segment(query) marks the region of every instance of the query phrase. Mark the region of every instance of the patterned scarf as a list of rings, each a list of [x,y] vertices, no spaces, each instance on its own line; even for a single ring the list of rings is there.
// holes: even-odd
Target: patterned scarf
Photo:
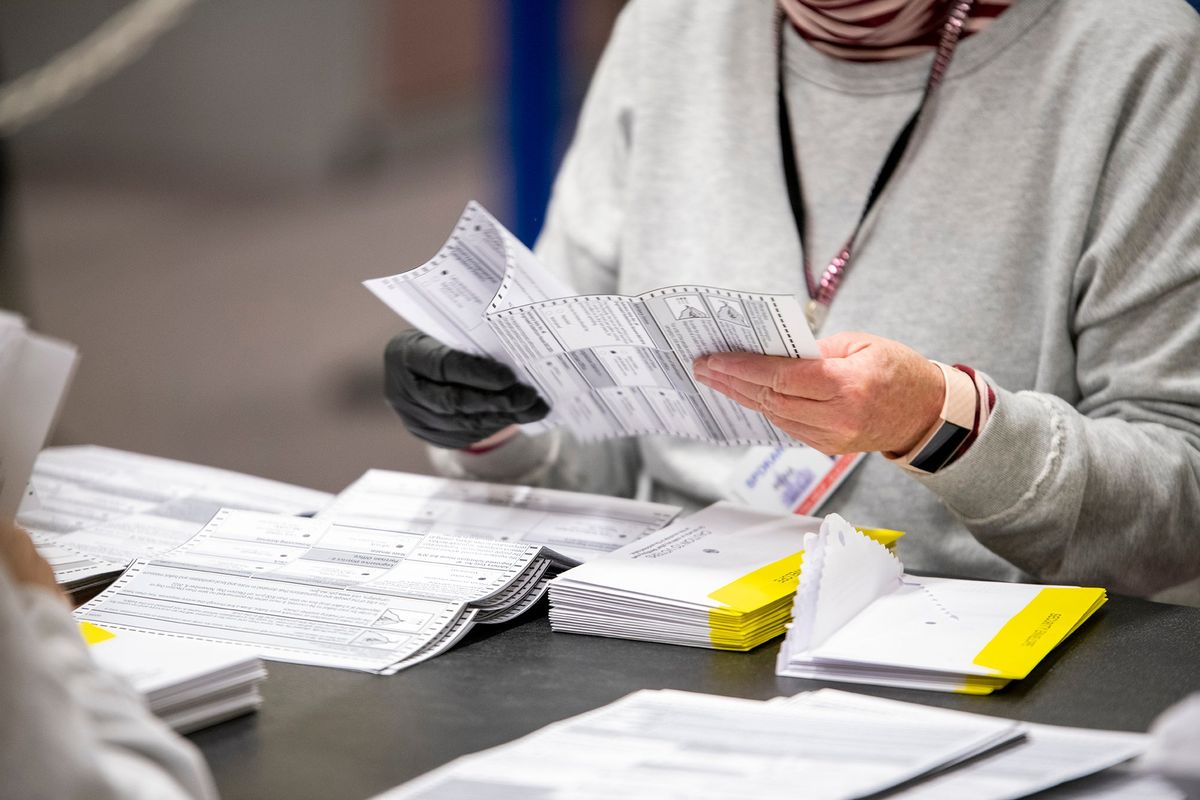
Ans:
[[[815,48],[837,58],[860,61],[878,61],[903,58],[926,53],[936,48],[940,29],[946,17],[951,0],[777,0],[797,31]],[[978,0],[963,30],[963,37],[981,31],[1017,0]]]

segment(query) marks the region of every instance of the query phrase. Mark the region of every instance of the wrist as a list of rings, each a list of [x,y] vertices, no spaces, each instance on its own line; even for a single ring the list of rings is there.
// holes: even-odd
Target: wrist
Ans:
[[[937,363],[931,360],[923,359],[922,380],[916,394],[916,398],[912,405],[913,410],[910,423],[903,440],[897,445],[884,453],[890,458],[900,458],[917,448],[924,441],[939,427],[942,421],[940,414],[943,408],[946,395],[946,376]]]
[[[472,454],[479,455],[490,451],[496,449],[516,436],[521,431],[518,425],[510,425],[505,428],[490,436],[466,447],[465,451]]]
[[[979,395],[975,380],[964,372],[939,362],[930,362],[942,375],[942,397],[940,410],[934,420],[906,451],[885,453],[886,457],[906,468],[925,473],[935,472],[953,460],[975,430],[979,419]]]

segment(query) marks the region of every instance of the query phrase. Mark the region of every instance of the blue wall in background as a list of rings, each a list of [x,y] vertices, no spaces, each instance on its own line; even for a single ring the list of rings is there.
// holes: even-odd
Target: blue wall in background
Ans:
[[[531,247],[540,230],[558,160],[558,135],[561,113],[565,16],[561,0],[508,0],[506,12],[506,99],[505,120],[509,193],[509,207],[505,214],[514,234]]]

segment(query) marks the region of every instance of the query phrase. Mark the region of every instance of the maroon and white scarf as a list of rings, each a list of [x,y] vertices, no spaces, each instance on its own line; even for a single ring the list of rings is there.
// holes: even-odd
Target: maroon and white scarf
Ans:
[[[777,0],[799,33],[815,48],[829,55],[849,60],[874,61],[904,58],[928,52],[936,48],[940,30],[948,12],[950,0]],[[979,0],[974,6],[964,28],[963,37],[981,31],[1017,0]]]

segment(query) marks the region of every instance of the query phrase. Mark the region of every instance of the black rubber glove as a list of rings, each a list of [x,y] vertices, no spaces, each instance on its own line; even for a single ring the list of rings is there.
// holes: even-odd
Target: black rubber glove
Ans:
[[[394,337],[388,344],[385,355],[385,390],[387,398],[411,433],[424,441],[446,448],[463,449],[511,425],[538,421],[549,413],[549,407],[532,387],[518,382],[514,372],[507,366],[492,359],[454,350],[418,330],[408,330]]]

